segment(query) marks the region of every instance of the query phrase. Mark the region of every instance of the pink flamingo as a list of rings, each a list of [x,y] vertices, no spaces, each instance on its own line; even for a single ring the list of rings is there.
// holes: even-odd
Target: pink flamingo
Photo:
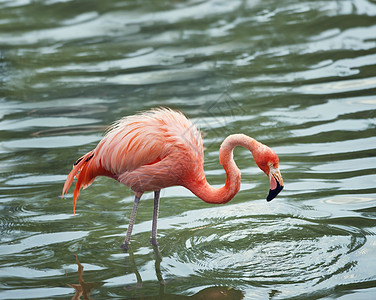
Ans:
[[[90,186],[97,176],[108,176],[131,188],[135,193],[135,199],[125,240],[122,246],[124,250],[128,249],[138,206],[142,194],[147,191],[154,191],[154,204],[151,241],[153,245],[157,245],[157,223],[159,208],[160,189],[167,187],[179,185],[188,189],[204,201],[208,203],[221,204],[226,203],[232,199],[240,189],[241,173],[233,159],[233,149],[237,146],[245,147],[251,152],[258,167],[270,178],[270,190],[266,201],[271,201],[283,188],[283,180],[279,170],[279,160],[275,152],[265,145],[243,134],[236,134],[228,136],[221,145],[219,152],[219,160],[225,170],[227,177],[225,185],[220,188],[214,188],[206,180],[203,167],[204,162],[203,141],[200,132],[195,125],[180,112],[165,108],[159,108],[132,116],[125,117],[116,122],[94,149],[77,160],[67,178],[62,193],[64,197],[67,193],[75,177],[77,178],[73,198],[74,213],[80,189]]]

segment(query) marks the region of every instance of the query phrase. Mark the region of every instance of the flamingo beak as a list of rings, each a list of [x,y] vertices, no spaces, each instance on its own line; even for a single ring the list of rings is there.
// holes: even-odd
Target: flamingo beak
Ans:
[[[284,186],[282,177],[280,172],[279,169],[272,168],[274,169],[271,169],[269,174],[270,182],[270,190],[268,195],[266,199],[268,202],[274,199],[282,190]]]

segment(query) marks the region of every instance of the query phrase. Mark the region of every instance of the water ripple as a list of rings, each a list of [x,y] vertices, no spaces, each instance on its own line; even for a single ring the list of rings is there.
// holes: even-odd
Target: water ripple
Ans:
[[[355,226],[348,226],[344,223],[358,224],[361,220],[351,221],[347,218],[313,220],[302,217],[290,216],[258,215],[251,213],[252,209],[257,211],[258,205],[247,206],[248,214],[232,215],[226,209],[226,217],[218,217],[218,213],[209,218],[201,220],[200,226],[189,229],[185,227],[177,231],[175,239],[168,250],[164,249],[165,255],[170,256],[164,268],[167,273],[174,274],[184,265],[190,265],[191,275],[202,276],[210,278],[224,278],[258,286],[265,286],[273,284],[277,289],[289,284],[300,285],[313,292],[316,286],[334,277],[346,276],[357,264],[356,259],[348,261],[348,255],[361,249],[367,242],[367,236]],[[292,292],[287,296],[299,295]],[[368,220],[369,226],[374,221]]]
[[[0,244],[0,252],[4,255],[16,254],[35,247],[45,247],[52,244],[61,243],[72,241],[72,239],[79,239],[87,235],[89,233],[86,231],[76,231],[72,232],[62,232],[52,233],[36,234],[22,239],[18,241],[14,240],[12,244]]]

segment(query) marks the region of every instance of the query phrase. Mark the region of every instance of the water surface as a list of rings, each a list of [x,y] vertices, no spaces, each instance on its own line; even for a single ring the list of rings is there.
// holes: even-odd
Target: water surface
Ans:
[[[43,1],[13,0],[0,3],[0,299],[71,299],[75,294],[96,299],[243,299],[281,299],[304,298],[374,299],[376,294],[376,2],[372,0],[334,1],[193,1]],[[233,133],[247,134],[272,147],[279,156],[286,189],[274,200],[267,204],[268,180],[256,166],[247,150],[236,148],[235,159],[242,172],[241,192],[228,204],[220,206],[206,204],[181,187],[172,187],[162,191],[158,251],[149,244],[153,201],[153,194],[144,194],[138,212],[130,253],[124,254],[119,247],[123,240],[132,207],[133,195],[129,189],[108,178],[98,178],[90,188],[81,192],[74,217],[72,210],[72,190],[66,199],[61,198],[62,185],[75,160],[95,147],[109,124],[120,117],[158,106],[166,106],[181,110],[202,129],[205,141],[205,169],[209,182],[216,186],[224,185],[226,175],[218,161],[218,149],[224,138]]]

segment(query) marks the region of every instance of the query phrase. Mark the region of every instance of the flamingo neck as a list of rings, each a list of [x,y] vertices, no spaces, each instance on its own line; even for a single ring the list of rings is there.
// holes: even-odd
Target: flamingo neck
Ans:
[[[212,187],[207,181],[202,168],[202,176],[198,176],[196,180],[191,182],[187,188],[191,190],[195,195],[207,203],[220,204],[228,203],[238,192],[240,188],[241,178],[241,173],[233,158],[233,151],[236,146],[241,146],[246,148],[253,152],[255,148],[261,144],[254,139],[242,134],[235,134],[227,137],[221,145],[219,152],[219,160],[222,165],[223,166],[227,176],[225,185],[220,188]]]

